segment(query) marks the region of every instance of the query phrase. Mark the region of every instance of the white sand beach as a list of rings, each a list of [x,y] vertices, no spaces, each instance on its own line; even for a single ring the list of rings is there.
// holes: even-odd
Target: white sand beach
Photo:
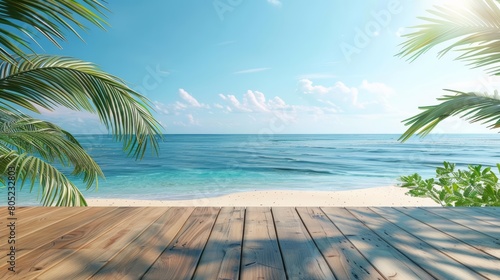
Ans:
[[[260,206],[264,207],[277,206],[335,206],[342,207],[385,206],[389,207],[414,206],[424,207],[431,206],[440,206],[429,198],[417,198],[404,194],[409,190],[392,186],[387,187],[381,187],[343,191],[290,191],[280,190],[258,191],[236,193],[217,197],[213,197],[188,200],[144,200],[122,199],[87,199],[89,206],[201,206],[215,206],[219,207],[226,206]]]

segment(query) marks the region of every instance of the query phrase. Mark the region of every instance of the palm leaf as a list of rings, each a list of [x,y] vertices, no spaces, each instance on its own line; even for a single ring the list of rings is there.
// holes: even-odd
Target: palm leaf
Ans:
[[[52,123],[35,119],[21,113],[16,112],[0,107],[0,146],[8,150],[14,150],[19,154],[25,153],[38,156],[51,164],[59,163],[65,166],[74,166],[72,175],[79,176],[83,175],[83,179],[87,184],[87,189],[94,185],[98,188],[98,177],[105,177],[97,164],[87,153],[73,136]],[[0,170],[5,170],[8,166],[0,166]]]
[[[149,101],[143,96],[129,88],[119,79],[102,71],[94,64],[71,58],[45,55],[41,56],[30,56],[28,60],[18,57],[16,65],[6,62],[0,63],[0,106],[5,106],[13,104],[38,112],[34,104],[50,110],[62,106],[75,110],[85,110],[97,114],[106,127],[111,130],[116,140],[124,142],[123,148],[138,158],[143,157],[147,149],[151,148],[154,153],[158,151],[158,137],[161,133],[160,124],[154,119],[149,110]]]
[[[447,90],[457,95],[446,95],[437,99],[443,102],[432,106],[419,107],[424,111],[419,114],[404,120],[406,126],[410,126],[402,135],[398,140],[403,141],[408,140],[412,135],[417,134],[423,137],[432,131],[431,130],[443,120],[451,116],[459,115],[467,119],[472,123],[477,122],[481,122],[484,124],[491,124],[487,127],[494,129],[500,127],[500,98],[496,92],[492,95],[472,92],[468,93],[457,91]]]
[[[14,57],[10,52],[18,56],[25,58],[25,50],[32,51],[29,47],[29,41],[10,31],[15,30],[20,31],[32,40],[38,32],[54,44],[60,48],[59,41],[67,39],[63,33],[66,29],[81,38],[76,29],[88,30],[82,21],[88,22],[103,29],[106,23],[102,17],[103,13],[106,9],[101,1],[93,0],[67,1],[26,0],[0,0],[0,60],[7,61],[14,64]]]
[[[498,39],[500,36],[500,9],[497,1],[491,0],[478,0],[476,1],[470,1],[463,7],[458,6],[448,7],[436,7],[428,12],[436,17],[421,17],[426,23],[413,27],[417,31],[404,35],[407,39],[402,45],[402,49],[398,56],[405,57],[412,61],[424,53],[437,46],[443,43],[449,42],[451,44],[438,52],[439,58],[452,50],[456,50],[462,53],[456,59],[466,61],[472,68],[481,67],[485,67],[490,74],[500,75],[500,42]]]
[[[21,186],[28,180],[31,182],[30,190],[33,189],[35,182],[40,182],[41,190],[40,199],[44,206],[88,206],[82,194],[74,184],[63,174],[54,167],[41,159],[27,154],[19,154],[14,151],[9,151],[0,145],[0,167],[6,168],[0,171],[2,174],[6,174],[8,166],[15,166],[18,178],[22,178]],[[2,177],[0,182],[6,183]]]

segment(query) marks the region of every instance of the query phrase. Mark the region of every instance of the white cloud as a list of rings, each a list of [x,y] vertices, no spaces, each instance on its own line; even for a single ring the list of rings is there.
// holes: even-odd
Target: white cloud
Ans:
[[[366,109],[370,109],[370,111],[384,111],[391,108],[390,107],[388,99],[394,92],[394,90],[388,86],[382,83],[376,82],[371,83],[364,79],[359,87],[351,87],[340,81],[336,82],[333,86],[315,85],[310,79],[301,79],[299,82],[299,92],[312,98],[318,102],[329,106],[338,112],[342,112],[351,113],[357,110]]]
[[[264,94],[258,91],[254,92],[250,90],[249,89],[245,95],[246,104],[247,103],[250,107],[256,111],[268,112],[269,111]]]
[[[358,102],[358,89],[353,87],[349,87],[342,82],[336,82],[333,86],[329,87],[324,86],[320,85],[313,85],[312,81],[307,79],[303,79],[299,81],[299,89],[302,93],[317,96],[322,99],[329,98],[333,99],[333,103],[349,103],[357,107],[359,106]]]
[[[181,88],[180,90],[179,88],[179,93],[180,97],[190,105],[193,107],[202,107],[202,105],[191,95],[188,92]]]
[[[255,73],[265,71],[271,69],[269,68],[253,68],[251,69],[247,69],[234,72],[234,74],[244,74]]]
[[[249,112],[258,112],[267,113],[272,112],[277,110],[288,109],[292,107],[286,104],[284,100],[277,96],[271,99],[267,100],[263,92],[248,90],[240,101],[236,96],[232,95],[227,95],[219,94],[220,98],[228,104],[226,108],[230,108],[230,111]]]
[[[380,94],[384,96],[389,96],[393,94],[394,90],[388,86],[382,83],[378,83],[378,82],[371,83],[366,80],[363,80],[362,83],[359,88],[362,89],[366,90],[371,93]]]

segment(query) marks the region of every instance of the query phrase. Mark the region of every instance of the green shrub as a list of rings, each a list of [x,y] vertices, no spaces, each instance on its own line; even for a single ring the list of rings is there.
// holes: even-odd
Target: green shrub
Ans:
[[[417,173],[409,176],[401,176],[398,180],[402,182],[397,186],[410,189],[407,194],[417,197],[428,197],[432,199],[443,206],[500,206],[500,190],[497,177],[490,167],[484,168],[480,165],[475,166],[469,165],[467,170],[455,170],[455,164],[444,162],[444,167],[438,167],[436,170],[436,178],[424,179]],[[500,173],[500,164],[496,165]]]

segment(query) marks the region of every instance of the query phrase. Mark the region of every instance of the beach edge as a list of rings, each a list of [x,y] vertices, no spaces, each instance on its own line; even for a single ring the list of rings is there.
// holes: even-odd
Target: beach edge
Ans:
[[[317,207],[322,206],[327,207],[435,207],[440,205],[429,198],[424,198],[414,197],[404,194],[409,190],[400,187],[392,186],[379,187],[341,191],[313,191],[291,190],[259,190],[243,192],[239,192],[215,197],[209,197],[186,200],[148,200],[126,199],[104,198],[87,198],[88,206],[123,206],[132,207],[165,206],[184,207],[188,206],[197,207],[279,207]]]

